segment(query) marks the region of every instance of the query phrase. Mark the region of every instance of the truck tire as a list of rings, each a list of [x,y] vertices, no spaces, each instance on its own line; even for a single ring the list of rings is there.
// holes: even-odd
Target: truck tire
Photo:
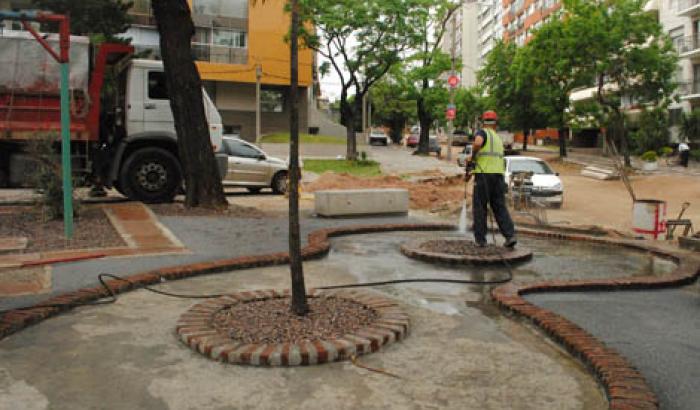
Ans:
[[[154,147],[148,147],[139,149],[130,154],[123,164],[120,171],[119,185],[128,198],[148,203],[159,203],[172,201],[181,185],[182,181],[182,174],[178,159],[171,153],[165,149]]]

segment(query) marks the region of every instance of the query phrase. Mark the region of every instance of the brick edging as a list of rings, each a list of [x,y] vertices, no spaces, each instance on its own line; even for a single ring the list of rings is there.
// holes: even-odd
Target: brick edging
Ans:
[[[116,296],[125,292],[160,283],[162,279],[175,280],[201,275],[244,269],[282,265],[289,263],[289,256],[287,252],[279,252],[270,254],[247,256],[156,269],[124,277],[131,282],[113,279],[104,282]],[[27,327],[74,308],[76,304],[87,304],[109,296],[108,292],[102,285],[60,294],[42,302],[30,306],[32,310],[11,310],[0,317],[0,340]],[[330,248],[330,238],[340,236],[369,233],[399,231],[422,231],[451,230],[455,229],[454,225],[448,224],[377,224],[375,225],[360,225],[320,229],[312,232],[308,236],[308,244],[302,250],[302,259],[307,260],[319,258],[327,254]],[[50,305],[65,305],[58,308]]]
[[[664,250],[650,245],[630,241],[573,234],[546,232],[528,229],[519,229],[519,233],[528,235],[567,240],[582,241],[619,246],[653,253],[654,255],[674,260],[679,265],[671,274],[664,276],[646,276],[612,279],[560,281],[547,281],[518,285],[510,283],[498,287],[492,290],[492,296],[501,308],[514,314],[528,319],[579,360],[594,374],[607,393],[610,409],[657,409],[659,405],[658,399],[642,374],[625,358],[615,350],[607,346],[582,328],[560,315],[526,301],[523,296],[528,294],[552,292],[634,290],[641,289],[655,289],[682,286],[694,282],[700,273],[700,258]]]
[[[406,312],[400,308],[397,302],[376,294],[357,290],[319,291],[313,289],[308,291],[308,297],[339,297],[364,305],[377,313],[377,317],[369,324],[339,338],[316,340],[311,342],[266,344],[237,342],[219,332],[212,324],[212,317],[221,310],[239,303],[276,298],[289,297],[289,289],[282,292],[271,290],[240,292],[207,301],[194,306],[181,316],[176,326],[177,337],[187,346],[213,360],[237,364],[259,366],[287,366],[312,365],[344,360],[377,351],[384,346],[405,339],[410,329],[410,319]]]
[[[421,249],[420,246],[424,241],[414,241],[400,246],[400,250],[405,256],[419,260],[432,263],[441,263],[453,265],[477,265],[500,264],[505,262],[514,263],[526,261],[531,259],[533,255],[531,251],[520,247],[508,250],[496,250],[492,252],[487,251],[479,254],[458,256],[460,255],[426,251]]]

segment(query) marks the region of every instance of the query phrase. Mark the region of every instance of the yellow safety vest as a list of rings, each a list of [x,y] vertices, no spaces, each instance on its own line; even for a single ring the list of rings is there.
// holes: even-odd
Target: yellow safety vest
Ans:
[[[475,168],[474,173],[495,174],[505,174],[504,151],[504,147],[501,137],[493,130],[487,127],[485,131],[487,135],[487,143],[476,153]]]

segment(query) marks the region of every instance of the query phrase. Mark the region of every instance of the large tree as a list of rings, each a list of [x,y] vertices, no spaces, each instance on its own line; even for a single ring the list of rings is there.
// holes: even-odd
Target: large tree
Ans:
[[[403,76],[399,75],[393,75],[391,74],[378,82],[370,91],[372,111],[373,123],[387,126],[390,130],[390,138],[396,143],[400,142],[403,136],[403,130],[410,121],[414,121],[416,117],[416,106],[415,102],[409,95],[406,84],[402,82]]]
[[[347,129],[347,158],[352,160],[357,158],[355,123],[362,110],[362,105],[365,96],[373,85],[378,81],[396,64],[401,61],[403,52],[419,42],[422,29],[420,25],[432,0],[368,0],[364,1],[348,0],[305,0],[304,15],[313,25],[315,32],[306,35],[306,44],[328,61],[340,80],[341,86],[340,100],[341,122]]]
[[[227,201],[224,195],[217,165],[211,146],[208,125],[204,109],[201,80],[193,59],[191,49],[191,39],[194,34],[194,26],[189,5],[187,0],[152,0],[152,6],[160,37],[160,45],[163,61],[167,87],[170,92],[170,103],[177,135],[179,158],[184,170],[186,193],[185,206],[219,209],[227,207]]]
[[[629,132],[626,113],[628,109],[652,106],[662,109],[666,108],[676,85],[674,78],[677,66],[677,54],[670,41],[665,35],[656,18],[642,9],[647,1],[637,0],[567,0],[565,3],[567,11],[567,24],[573,27],[572,32],[588,32],[591,43],[588,48],[593,57],[597,100],[606,116],[605,121],[608,126],[607,136],[620,144],[626,165],[630,165]]]
[[[412,85],[412,93],[416,102],[416,110],[420,126],[420,136],[417,152],[423,154],[429,154],[429,136],[430,128],[437,118],[443,115],[446,109],[447,95],[441,76],[451,68],[450,56],[443,51],[443,44],[447,44],[450,48],[452,39],[445,38],[448,28],[448,23],[452,17],[459,10],[461,3],[445,0],[437,0],[428,5],[428,12],[417,16],[420,20],[418,29],[420,42],[412,54],[407,59],[407,75]]]
[[[120,33],[126,31],[130,22],[127,12],[133,5],[132,1],[110,0],[32,0],[32,5],[41,10],[49,10],[55,13],[69,15],[71,19],[71,33],[77,35],[101,34],[110,39]]]

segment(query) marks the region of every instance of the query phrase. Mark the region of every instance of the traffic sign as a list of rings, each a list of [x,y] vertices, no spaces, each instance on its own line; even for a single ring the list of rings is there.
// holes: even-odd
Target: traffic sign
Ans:
[[[446,119],[449,120],[454,120],[456,117],[457,110],[453,107],[449,107],[446,111]]]
[[[449,86],[452,88],[454,88],[458,86],[460,82],[459,78],[455,75],[453,74],[449,76],[447,81]]]

